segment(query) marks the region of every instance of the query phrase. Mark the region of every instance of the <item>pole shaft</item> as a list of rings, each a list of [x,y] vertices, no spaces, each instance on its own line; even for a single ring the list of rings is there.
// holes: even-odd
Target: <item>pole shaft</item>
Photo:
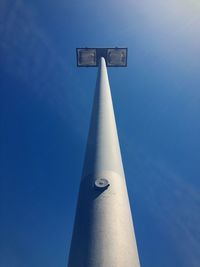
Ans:
[[[118,138],[109,83],[106,66],[104,58],[101,58],[96,86],[93,108],[84,164],[74,227],[69,257],[68,267],[138,267],[140,266],[135,237],[131,214],[125,179]],[[109,186],[104,188],[95,188],[94,183],[103,177],[109,182]]]

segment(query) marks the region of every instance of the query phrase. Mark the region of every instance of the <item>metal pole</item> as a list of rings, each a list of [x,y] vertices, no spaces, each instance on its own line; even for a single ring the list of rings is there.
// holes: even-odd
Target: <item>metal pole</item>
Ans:
[[[68,267],[139,267],[140,265],[131,214],[125,179],[120,150],[114,114],[110,89],[105,60],[101,58],[100,63],[92,114],[84,164],[80,188],[73,233],[69,257]]]

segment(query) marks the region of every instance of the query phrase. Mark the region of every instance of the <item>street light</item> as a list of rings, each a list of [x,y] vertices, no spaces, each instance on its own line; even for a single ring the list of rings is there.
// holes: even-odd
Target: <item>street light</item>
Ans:
[[[68,267],[138,267],[140,266],[129,201],[127,191],[116,125],[109,82],[108,78],[106,65],[109,67],[123,67],[127,66],[127,48],[77,48],[77,65],[80,67],[94,67],[99,66],[99,70],[97,80],[92,113],[84,162],[77,206],[74,226],[69,256]]]
[[[127,48],[78,48],[76,49],[77,57],[77,66],[80,67],[97,67],[99,66],[100,58],[102,57],[105,59],[107,67],[126,67],[127,65],[127,52],[128,52]]]

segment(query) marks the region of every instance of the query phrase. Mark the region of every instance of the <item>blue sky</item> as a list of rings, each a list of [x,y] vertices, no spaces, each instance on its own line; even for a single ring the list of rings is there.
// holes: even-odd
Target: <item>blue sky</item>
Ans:
[[[0,194],[1,198],[0,217],[0,266],[5,267],[66,266],[83,160],[96,77],[97,69],[76,68],[75,48],[83,46],[94,47],[128,46],[128,68],[108,69],[127,183],[142,267],[199,267],[200,257],[200,165],[199,161],[200,147],[199,137],[200,133],[200,4],[198,0],[153,0],[95,1],[89,0],[77,1],[1,0],[0,5]]]

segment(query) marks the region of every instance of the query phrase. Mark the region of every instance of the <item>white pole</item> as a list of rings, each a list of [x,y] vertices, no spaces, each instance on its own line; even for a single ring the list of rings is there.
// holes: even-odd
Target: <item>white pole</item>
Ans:
[[[101,57],[92,114],[87,146],[80,188],[74,228],[69,257],[68,267],[138,267],[140,266],[135,237],[126,185],[119,144],[114,114],[110,89],[105,60]]]

